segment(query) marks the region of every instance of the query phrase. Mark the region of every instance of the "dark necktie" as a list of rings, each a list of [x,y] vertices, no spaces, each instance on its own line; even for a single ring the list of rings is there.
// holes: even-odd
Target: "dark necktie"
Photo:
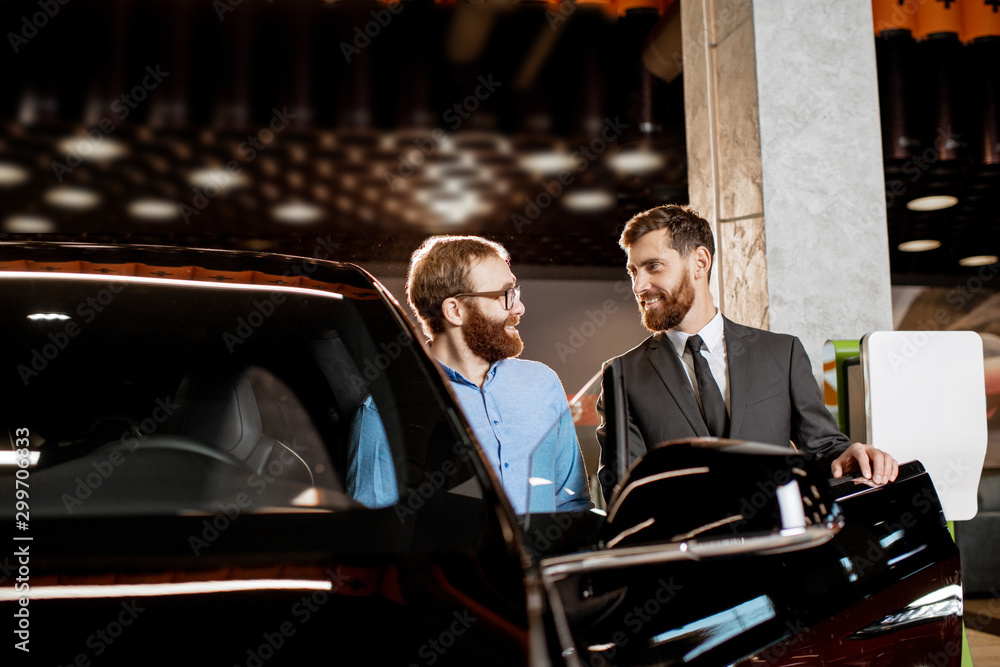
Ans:
[[[703,342],[699,335],[694,335],[687,339],[686,346],[693,356],[696,378],[700,396],[703,415],[710,434],[717,437],[725,437],[728,427],[726,410],[724,400],[706,359],[701,355],[701,346]]]

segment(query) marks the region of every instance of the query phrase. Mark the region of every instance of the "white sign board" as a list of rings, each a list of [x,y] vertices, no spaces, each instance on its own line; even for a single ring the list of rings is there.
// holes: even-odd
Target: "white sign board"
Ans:
[[[864,377],[868,442],[902,462],[920,460],[931,477],[948,520],[970,520],[976,515],[978,486],[986,451],[987,439],[986,399],[982,341],[977,333],[969,331],[901,331],[869,333],[861,340],[861,359]]]

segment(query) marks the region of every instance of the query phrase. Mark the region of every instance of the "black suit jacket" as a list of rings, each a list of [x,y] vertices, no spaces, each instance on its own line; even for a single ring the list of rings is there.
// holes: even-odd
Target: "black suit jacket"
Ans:
[[[730,438],[787,446],[792,442],[801,450],[808,450],[823,458],[831,458],[850,446],[850,440],[840,432],[833,417],[825,406],[804,347],[796,337],[743,326],[723,317],[730,390]],[[597,432],[602,452],[600,479],[607,499],[621,474],[617,469],[614,415],[604,415],[604,395],[611,387],[611,369],[613,364],[623,376],[628,422],[626,466],[630,465],[652,447],[664,441],[694,437],[708,437],[709,433],[681,361],[665,334],[655,334],[625,354],[605,363],[598,409],[603,420]]]

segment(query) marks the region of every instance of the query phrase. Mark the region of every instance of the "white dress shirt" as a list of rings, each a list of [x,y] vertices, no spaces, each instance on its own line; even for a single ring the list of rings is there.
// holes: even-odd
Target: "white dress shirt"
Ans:
[[[698,332],[702,339],[702,355],[706,359],[725,402],[727,413],[731,415],[727,360],[722,313],[717,310],[716,316]],[[700,407],[701,399],[695,374],[694,361],[691,352],[686,349],[687,339],[692,335],[675,330],[669,330],[665,333],[681,361]]]

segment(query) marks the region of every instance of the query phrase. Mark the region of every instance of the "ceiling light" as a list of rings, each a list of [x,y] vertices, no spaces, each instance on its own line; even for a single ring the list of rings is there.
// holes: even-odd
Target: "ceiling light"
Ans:
[[[997,255],[979,255],[975,256],[971,256],[960,259],[958,263],[962,266],[967,267],[986,266],[995,263],[1000,260]]]
[[[459,194],[465,192],[466,185],[471,179],[451,177],[444,177],[441,182],[441,187],[442,191],[450,193]]]
[[[39,233],[49,233],[54,232],[56,228],[54,223],[50,220],[41,216],[27,215],[14,215],[7,218],[4,222],[3,229],[9,233],[20,233],[24,234]]]
[[[45,193],[45,201],[51,205],[63,208],[82,210],[92,208],[97,205],[100,201],[99,195],[91,190],[77,187],[65,186],[60,186],[51,189]]]
[[[204,189],[213,187],[224,191],[248,185],[248,179],[244,174],[237,172],[231,172],[225,169],[217,168],[203,168],[191,172],[188,179],[190,184],[196,187]]]
[[[320,207],[313,204],[301,202],[293,202],[274,206],[271,211],[274,218],[279,221],[291,224],[305,224],[313,222],[320,219],[323,215],[323,211]]]
[[[573,170],[576,166],[576,159],[569,153],[558,151],[547,151],[529,154],[524,156],[520,159],[520,163],[523,168],[529,171],[544,175],[556,174],[565,170]]]
[[[17,185],[27,180],[29,174],[26,169],[18,165],[10,163],[0,162],[0,186],[8,186]]]
[[[480,198],[472,191],[456,195],[440,193],[429,202],[429,208],[435,213],[439,215],[445,224],[456,225],[465,223],[468,219],[483,211],[483,204]]]
[[[35,313],[27,316],[27,319],[34,321],[60,321],[71,320],[70,316],[64,313]]]
[[[127,208],[127,212],[133,217],[149,220],[159,221],[172,219],[177,217],[180,213],[178,204],[169,200],[151,199],[137,199],[130,203]]]
[[[950,195],[934,195],[932,196],[920,197],[907,202],[906,206],[909,210],[916,211],[932,211],[939,210],[951,207],[958,203],[958,198]]]
[[[70,136],[58,141],[58,150],[69,155],[75,155],[84,160],[98,161],[115,159],[125,154],[125,147],[122,143],[103,136],[96,141],[86,136]]]
[[[645,149],[622,151],[610,158],[611,165],[617,170],[639,176],[649,175],[663,169],[666,161],[664,155]]]
[[[905,242],[899,244],[898,249],[903,252],[909,252],[909,253],[930,251],[938,248],[942,245],[940,241],[931,239],[919,239]]]
[[[616,202],[614,195],[607,191],[596,189],[582,189],[570,192],[564,195],[562,199],[562,203],[567,209],[578,212],[590,212],[608,209],[614,206]]]

